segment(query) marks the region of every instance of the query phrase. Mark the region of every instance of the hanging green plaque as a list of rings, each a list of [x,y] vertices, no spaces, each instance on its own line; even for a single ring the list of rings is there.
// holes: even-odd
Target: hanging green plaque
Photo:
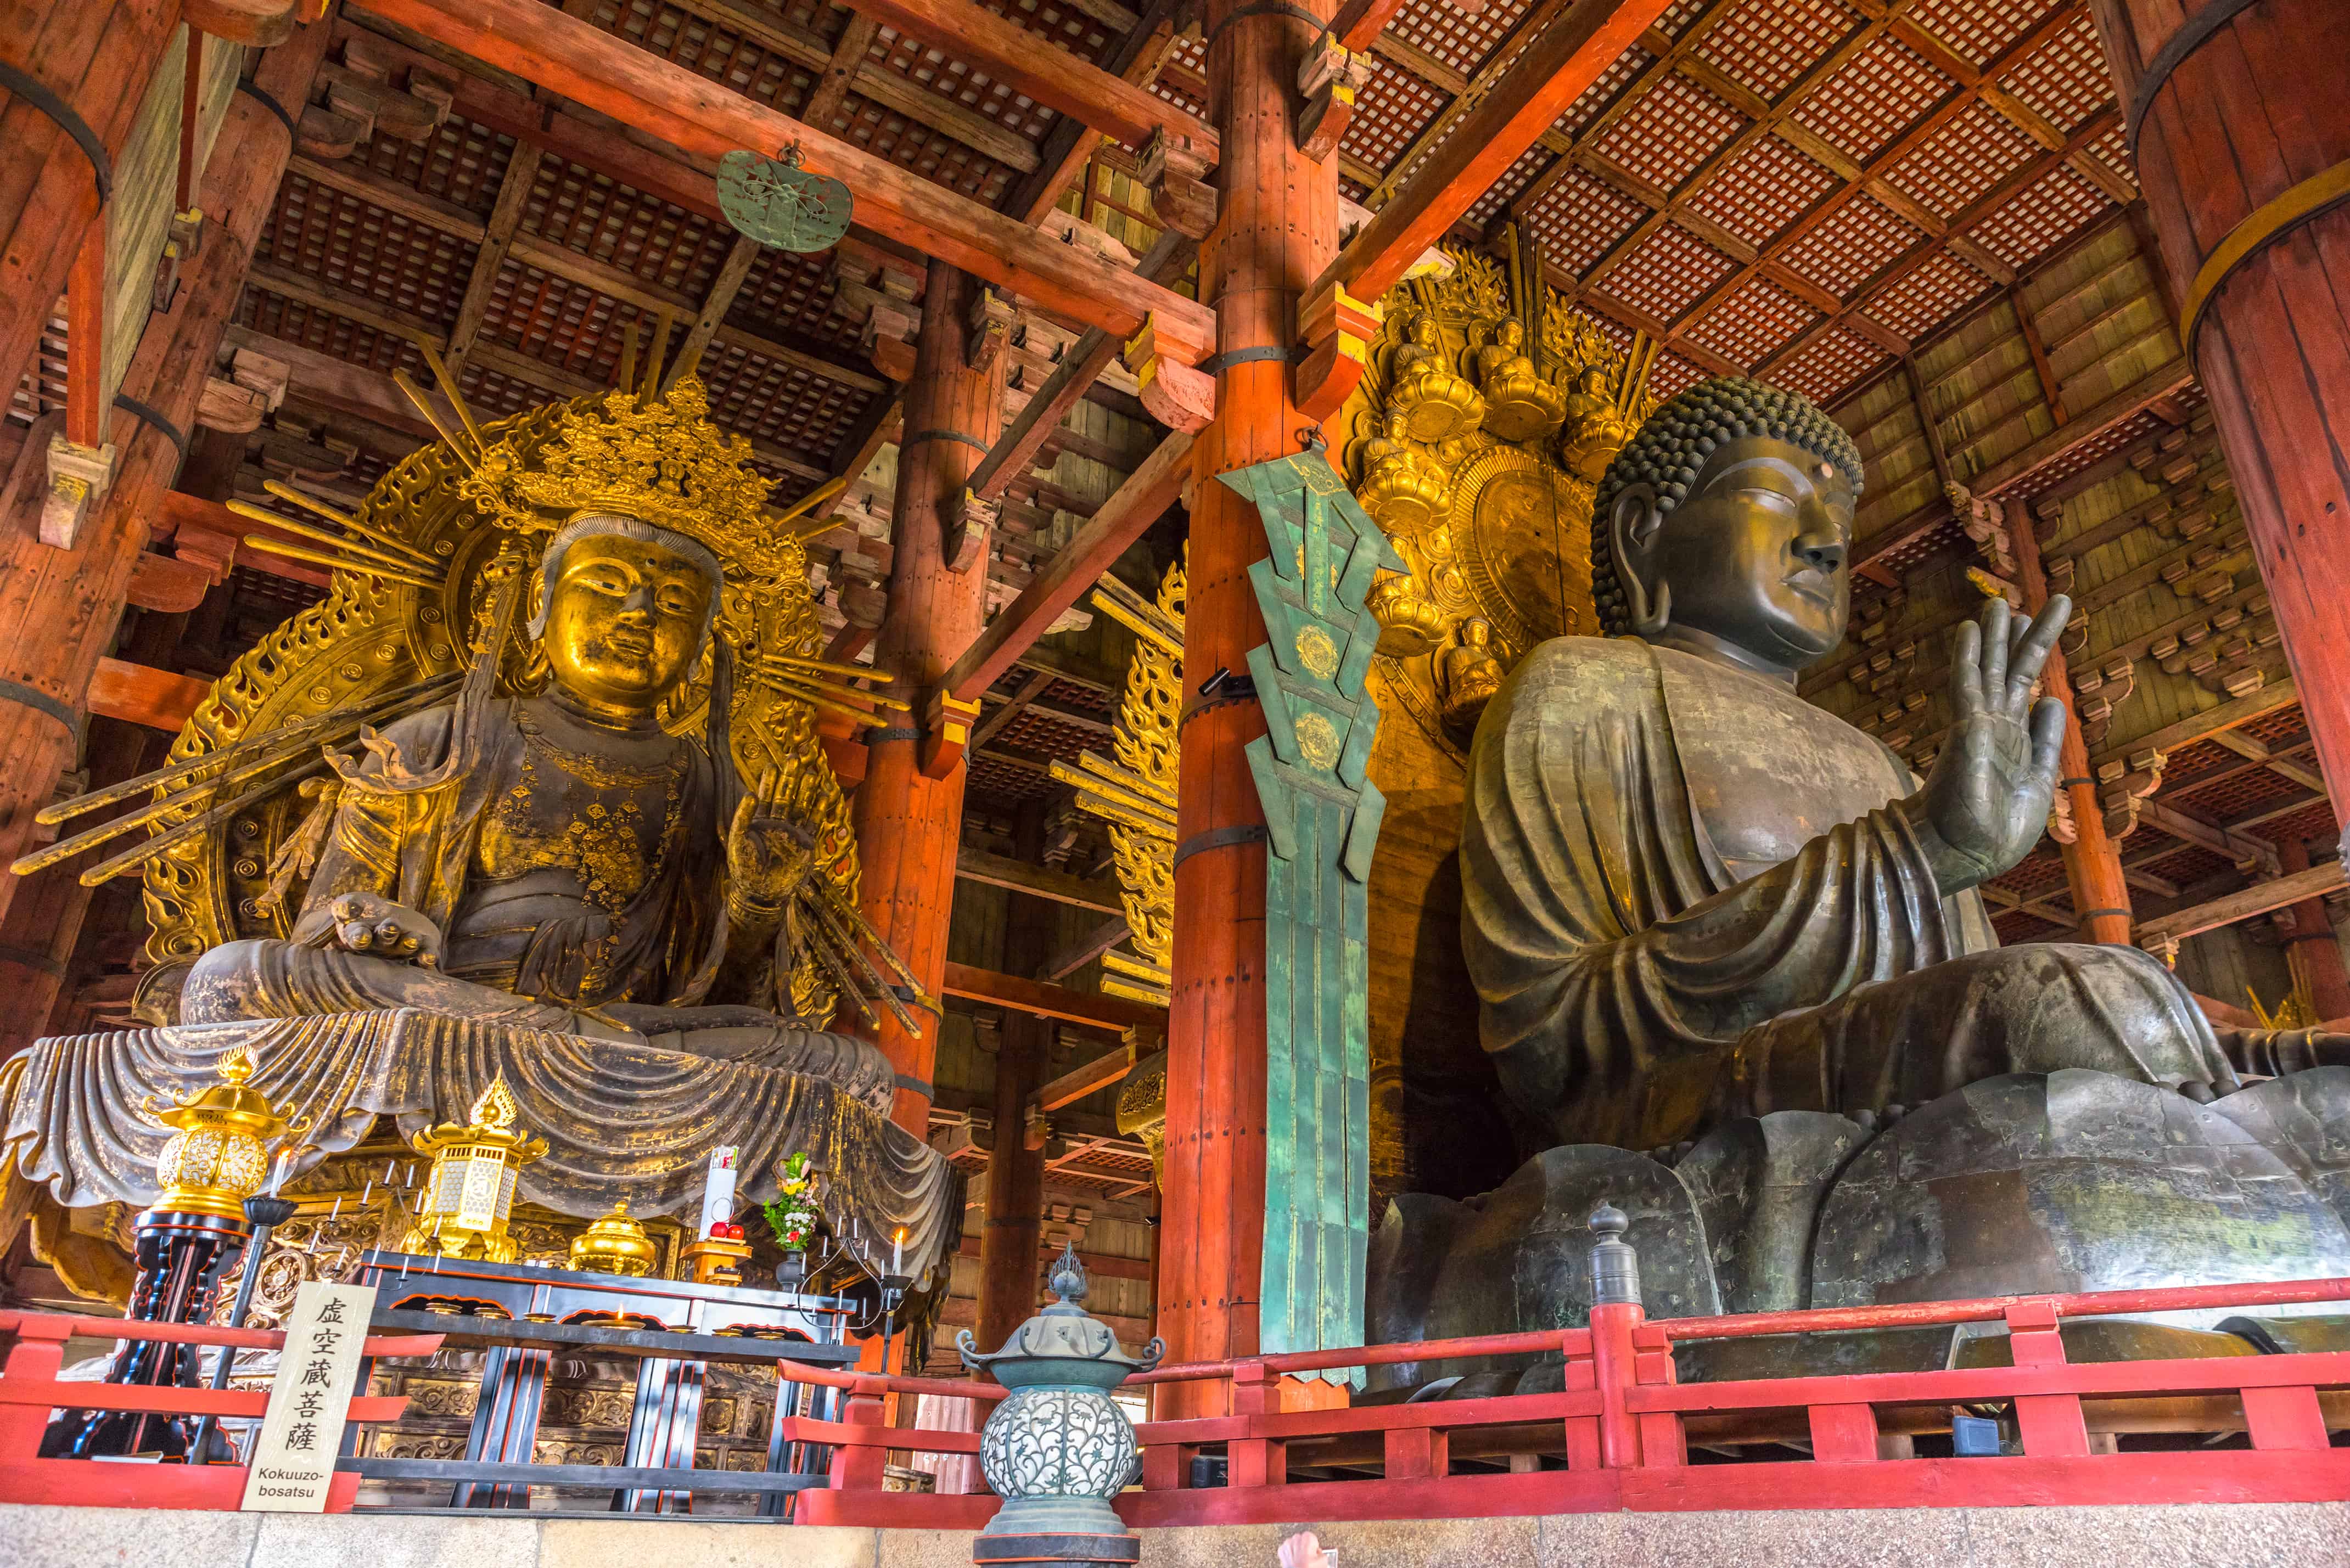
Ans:
[[[795,144],[784,148],[775,159],[747,151],[732,151],[721,159],[716,181],[721,209],[737,232],[771,247],[796,253],[818,252],[830,248],[847,232],[853,210],[853,195],[843,182],[804,170],[799,148]]]
[[[1265,1226],[1260,1306],[1260,1348],[1268,1354],[1362,1344],[1367,1217],[1367,876],[1386,801],[1367,773],[1380,713],[1365,683],[1380,630],[1365,600],[1376,575],[1407,567],[1318,449],[1217,476],[1255,505],[1271,549],[1249,572],[1269,637],[1247,659],[1269,732],[1245,749],[1269,834],[1265,913],[1267,1085]],[[1319,1375],[1333,1382],[1354,1381],[1360,1374],[1339,1369]]]

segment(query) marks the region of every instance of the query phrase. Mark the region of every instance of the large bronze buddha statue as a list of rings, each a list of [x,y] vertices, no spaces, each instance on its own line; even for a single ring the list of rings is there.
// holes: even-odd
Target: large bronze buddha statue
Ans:
[[[1723,1116],[1791,1109],[1850,1112],[1919,1103],[1996,1073],[2087,1067],[2158,1082],[2235,1083],[2205,1017],[2158,961],[2135,950],[2053,943],[1999,949],[1975,888],[2015,864],[2041,836],[2053,794],[2064,715],[2056,701],[2031,694],[2071,607],[2060,596],[2036,622],[1995,598],[1960,633],[1951,664],[1951,730],[1922,784],[1884,744],[1799,697],[1795,676],[1842,641],[1850,600],[1846,559],[1862,466],[1849,437],[1803,399],[1751,382],[1713,381],[1662,408],[1611,465],[1594,504],[1595,595],[1614,638],[1558,638],[1533,650],[1487,707],[1472,748],[1461,846],[1465,950],[1481,997],[1481,1033],[1513,1100],[1565,1141],[1647,1147],[1690,1140]]]
[[[2350,1262],[2337,1130],[2350,1126],[2342,1038],[2230,1029],[2222,1038],[2161,962],[2134,949],[2051,942],[1999,948],[1976,888],[2024,857],[2046,824],[2064,714],[2033,689],[2071,607],[2060,597],[2034,619],[1995,599],[1955,639],[1947,735],[1922,781],[1881,742],[1799,697],[1795,677],[1843,640],[1860,458],[1851,440],[1806,400],[1750,380],[1718,379],[1663,404],[1608,467],[1594,503],[1595,595],[1608,638],[1560,637],[1534,648],[1486,704],[1471,749],[1460,855],[1464,955],[1478,994],[1480,1038],[1535,1157],[1495,1191],[1463,1200],[1405,1194],[1373,1241],[1367,1325],[1373,1340],[1466,1336],[1573,1322],[1587,1303],[1586,1219],[1603,1199],[1632,1211],[1654,1316],[2230,1278],[2303,1278]],[[1481,1390],[1517,1372],[1458,1366]],[[1402,1369],[1402,1386],[1443,1368]]]

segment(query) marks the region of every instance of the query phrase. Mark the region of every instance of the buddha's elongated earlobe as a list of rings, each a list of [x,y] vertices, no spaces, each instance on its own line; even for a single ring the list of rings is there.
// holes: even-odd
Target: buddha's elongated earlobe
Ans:
[[[1669,624],[1669,582],[1650,581],[1650,548],[1664,521],[1654,487],[1644,483],[1628,485],[1618,493],[1607,523],[1617,580],[1624,593],[1626,618],[1634,633],[1645,639],[1659,637]]]

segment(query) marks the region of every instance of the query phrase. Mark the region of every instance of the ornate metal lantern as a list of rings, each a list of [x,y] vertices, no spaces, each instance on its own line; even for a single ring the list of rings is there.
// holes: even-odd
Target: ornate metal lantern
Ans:
[[[265,1096],[246,1084],[256,1064],[248,1050],[240,1044],[224,1054],[214,1069],[220,1081],[159,1112],[151,1096],[141,1106],[150,1120],[173,1130],[157,1159],[155,1169],[160,1194],[151,1212],[206,1215],[243,1225],[244,1199],[263,1187],[268,1176],[273,1145],[287,1134],[307,1128],[308,1121],[290,1122]]]
[[[1055,1263],[1049,1284],[1058,1299],[1016,1328],[999,1351],[982,1355],[967,1329],[958,1336],[959,1352],[966,1366],[986,1371],[1012,1393],[992,1413],[982,1433],[981,1464],[989,1484],[1005,1501],[973,1543],[976,1563],[1036,1561],[1130,1563],[1139,1560],[1139,1537],[1128,1531],[1107,1501],[1132,1480],[1139,1456],[1132,1425],[1108,1394],[1131,1374],[1156,1366],[1165,1348],[1155,1337],[1138,1360],[1124,1355],[1110,1327],[1084,1311],[1087,1280],[1072,1241]]]
[[[417,1220],[400,1243],[403,1251],[434,1251],[448,1257],[463,1257],[478,1245],[480,1257],[490,1262],[513,1262],[517,1252],[506,1231],[519,1169],[547,1153],[546,1141],[516,1128],[519,1107],[500,1075],[471,1106],[469,1126],[447,1123],[413,1136],[413,1147],[434,1159]]]

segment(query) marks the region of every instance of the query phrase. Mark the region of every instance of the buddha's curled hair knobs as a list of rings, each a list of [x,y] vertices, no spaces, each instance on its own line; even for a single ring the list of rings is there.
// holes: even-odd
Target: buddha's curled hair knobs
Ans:
[[[1659,407],[1617,455],[1596,489],[1591,531],[1595,600],[1606,635],[1629,632],[1626,596],[1617,570],[1609,522],[1617,496],[1629,486],[1646,483],[1655,491],[1659,512],[1669,512],[1682,502],[1708,458],[1724,441],[1762,434],[1786,441],[1840,470],[1858,496],[1864,482],[1861,456],[1850,435],[1807,397],[1745,377],[1724,375],[1696,384]]]

